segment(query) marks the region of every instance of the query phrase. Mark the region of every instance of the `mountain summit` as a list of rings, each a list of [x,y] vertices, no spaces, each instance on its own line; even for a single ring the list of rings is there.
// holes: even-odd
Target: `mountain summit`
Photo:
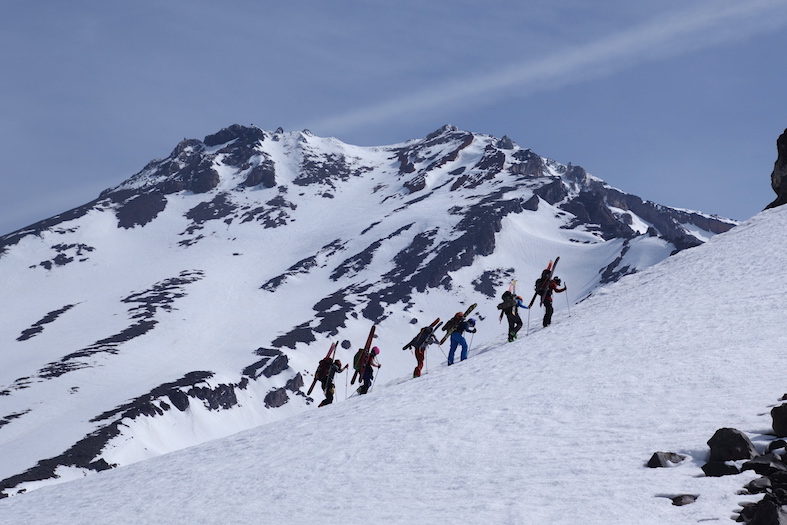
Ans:
[[[182,141],[167,158],[152,161],[136,175],[87,204],[0,238],[0,271],[5,277],[6,299],[1,305],[0,339],[5,356],[1,379],[0,448],[7,459],[0,468],[4,496],[151,457],[292,415],[314,405],[303,385],[332,341],[341,341],[339,357],[346,363],[374,324],[386,364],[380,374],[382,382],[408,375],[412,357],[396,350],[412,337],[420,325],[478,302],[479,345],[505,337],[495,318],[499,293],[517,278],[525,295],[548,260],[561,256],[559,273],[569,288],[569,302],[581,301],[602,285],[645,268],[734,227],[734,221],[655,204],[611,187],[578,166],[558,164],[512,142],[445,126],[423,138],[387,146],[357,147],[306,132],[285,132],[233,125],[203,139]]]

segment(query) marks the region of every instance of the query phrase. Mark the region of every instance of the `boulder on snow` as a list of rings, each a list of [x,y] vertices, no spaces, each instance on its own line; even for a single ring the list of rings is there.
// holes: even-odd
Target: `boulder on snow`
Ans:
[[[772,484],[770,478],[766,476],[763,476],[748,483],[745,487],[746,491],[750,494],[758,494],[768,492],[772,489]]]
[[[646,465],[651,468],[670,467],[685,460],[686,456],[670,452],[655,452]]]
[[[772,425],[775,435],[779,437],[787,437],[787,404],[782,404],[781,406],[775,407],[771,410]]]
[[[761,501],[755,504],[746,505],[741,512],[739,521],[742,521],[749,525],[787,525],[787,492],[783,491],[774,491],[776,492],[766,494]]]
[[[698,495],[684,494],[671,498],[673,505],[678,506],[682,506],[687,505],[693,503],[698,499]]]
[[[713,461],[705,464],[702,467],[703,472],[709,477],[720,477],[730,475],[738,475],[741,471],[735,464]]]
[[[768,476],[778,471],[787,472],[787,466],[780,455],[773,453],[769,453],[746,462],[742,466],[742,471],[752,470],[758,474]]]
[[[748,437],[742,432],[736,429],[730,428],[720,428],[707,443],[711,450],[709,463],[753,459],[759,455],[756,449]]]

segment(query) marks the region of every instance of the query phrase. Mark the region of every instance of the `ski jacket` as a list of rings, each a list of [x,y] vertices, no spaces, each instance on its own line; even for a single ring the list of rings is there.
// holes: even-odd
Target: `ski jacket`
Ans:
[[[559,293],[565,292],[567,288],[565,286],[561,289],[559,289],[557,284],[552,280],[550,282],[546,293],[544,299],[546,301],[552,302],[552,292]]]
[[[462,321],[453,332],[461,335],[464,332],[473,333],[477,332],[475,328],[470,327],[468,321]]]
[[[337,365],[335,361],[331,365],[328,374],[328,378],[326,383],[330,385],[334,383],[334,377],[336,373],[341,373],[346,370],[349,365],[345,365],[345,367],[341,368]]]
[[[425,349],[429,344],[440,343],[437,339],[434,334],[434,330],[429,327],[425,327],[419,335],[416,340],[413,346],[417,349]]]

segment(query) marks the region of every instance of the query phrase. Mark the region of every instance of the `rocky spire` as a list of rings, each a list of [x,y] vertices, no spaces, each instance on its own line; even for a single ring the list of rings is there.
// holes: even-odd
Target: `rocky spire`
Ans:
[[[777,157],[771,177],[771,184],[773,189],[778,197],[766,207],[766,209],[776,207],[781,205],[787,203],[787,128],[777,141]]]

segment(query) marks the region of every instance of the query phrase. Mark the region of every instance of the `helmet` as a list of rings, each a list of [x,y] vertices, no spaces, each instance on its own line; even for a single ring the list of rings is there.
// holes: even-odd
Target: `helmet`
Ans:
[[[471,326],[475,326],[476,323],[474,319],[472,318],[471,317],[468,321],[468,324]]]
[[[380,353],[380,349],[376,346],[372,348],[372,352],[374,355],[378,355]]]
[[[341,368],[342,366],[341,360],[337,359],[333,362],[337,365],[337,367]]]
[[[561,284],[561,279],[559,277],[555,276],[553,279],[556,284],[559,285]]]
[[[464,317],[464,312],[460,312],[462,311],[455,313],[455,317]]]

